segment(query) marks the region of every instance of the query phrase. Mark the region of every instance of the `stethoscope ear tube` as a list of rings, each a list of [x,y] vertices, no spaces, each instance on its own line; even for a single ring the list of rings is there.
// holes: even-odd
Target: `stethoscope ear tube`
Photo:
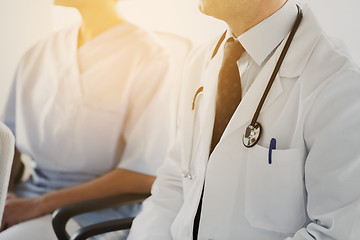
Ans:
[[[282,51],[275,67],[271,76],[264,92],[256,110],[249,126],[247,127],[243,136],[243,143],[245,147],[249,148],[254,146],[259,141],[261,134],[261,125],[257,121],[259,115],[264,103],[279,70],[281,66],[289,48],[296,32],[300,24],[303,17],[303,13],[301,8],[297,4],[298,12],[297,17],[289,36]]]

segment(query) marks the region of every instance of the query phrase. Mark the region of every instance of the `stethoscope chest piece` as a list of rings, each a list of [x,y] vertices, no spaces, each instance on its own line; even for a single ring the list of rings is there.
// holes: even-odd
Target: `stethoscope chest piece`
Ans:
[[[257,122],[254,123],[256,124],[251,124],[246,128],[245,133],[243,136],[243,143],[245,147],[249,148],[254,146],[255,145],[256,145],[260,138],[261,134],[261,125]]]

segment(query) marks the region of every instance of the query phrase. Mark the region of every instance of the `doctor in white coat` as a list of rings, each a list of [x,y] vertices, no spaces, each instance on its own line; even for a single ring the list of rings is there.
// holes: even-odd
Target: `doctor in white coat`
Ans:
[[[341,46],[335,44],[322,30],[310,9],[302,5],[303,18],[257,119],[262,126],[261,138],[254,147],[248,148],[243,145],[243,135],[253,116],[297,17],[297,6],[293,0],[200,0],[201,11],[224,21],[230,26],[221,39],[217,39],[193,52],[188,61],[183,80],[181,104],[178,127],[178,136],[166,161],[160,170],[152,190],[152,196],[145,202],[143,210],[134,222],[129,239],[184,240],[196,239],[287,240],[353,240],[360,238],[360,72],[343,51]],[[215,114],[219,71],[224,53],[224,45],[230,37],[240,42],[245,51],[237,62],[241,83],[242,98],[214,150],[210,152]],[[199,232],[194,231],[196,224]],[[199,221],[194,220],[197,214]]]

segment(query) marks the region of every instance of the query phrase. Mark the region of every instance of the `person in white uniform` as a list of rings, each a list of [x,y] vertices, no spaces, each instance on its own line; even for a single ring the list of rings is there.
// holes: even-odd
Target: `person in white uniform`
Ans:
[[[157,170],[165,156],[169,134],[169,112],[165,105],[157,105],[161,102],[157,97],[157,93],[164,83],[168,68],[168,56],[162,45],[153,34],[126,21],[116,11],[117,0],[55,0],[55,5],[74,7],[80,11],[83,20],[81,26],[76,26],[58,32],[31,48],[24,56],[19,65],[5,112],[1,117],[16,135],[16,148],[22,153],[29,155],[36,164],[34,172],[28,181],[16,185],[13,193],[9,193],[0,234],[0,239],[56,239],[51,226],[51,212],[66,204],[123,193],[140,193],[149,192]],[[70,226],[73,230],[78,224],[84,225],[101,220],[136,215],[140,205],[134,205],[129,207],[105,211],[96,214],[80,216]]]
[[[152,188],[152,195],[143,205],[143,211],[135,218],[128,240],[190,240],[194,239],[231,240],[239,239],[246,240],[356,240],[360,238],[360,97],[360,71],[343,50],[343,46],[337,44],[324,33],[308,6],[302,6],[303,17],[257,119],[262,126],[261,136],[256,145],[248,147],[243,144],[243,137],[252,119],[281,53],[298,18],[298,8],[293,0],[200,0],[200,9],[204,13],[225,21],[229,28],[224,35],[195,50],[188,59],[184,74],[177,136]],[[213,147],[213,136],[218,110],[220,79],[228,43],[238,41],[241,45],[242,53],[234,65],[240,78],[233,84],[242,85],[239,93],[229,91],[227,95],[237,94],[242,96],[217,144]]]

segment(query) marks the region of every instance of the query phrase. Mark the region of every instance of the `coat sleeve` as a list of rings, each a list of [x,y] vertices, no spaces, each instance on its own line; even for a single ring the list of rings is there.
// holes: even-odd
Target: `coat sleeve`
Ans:
[[[177,214],[183,203],[182,186],[182,180],[179,171],[180,167],[181,151],[179,137],[177,137],[169,151],[168,157],[158,172],[158,176],[152,188],[152,196],[144,202],[142,211],[135,219],[132,226],[128,240],[167,240],[171,239],[171,234],[170,232],[171,226]]]
[[[360,233],[360,121],[360,73],[356,70],[349,70],[335,75],[319,93],[305,122],[304,131],[304,137],[308,151],[305,167],[305,180],[307,195],[307,212],[310,219],[308,225],[301,229],[291,238],[285,240],[326,240],[330,239],[345,240],[354,240],[359,239]]]

